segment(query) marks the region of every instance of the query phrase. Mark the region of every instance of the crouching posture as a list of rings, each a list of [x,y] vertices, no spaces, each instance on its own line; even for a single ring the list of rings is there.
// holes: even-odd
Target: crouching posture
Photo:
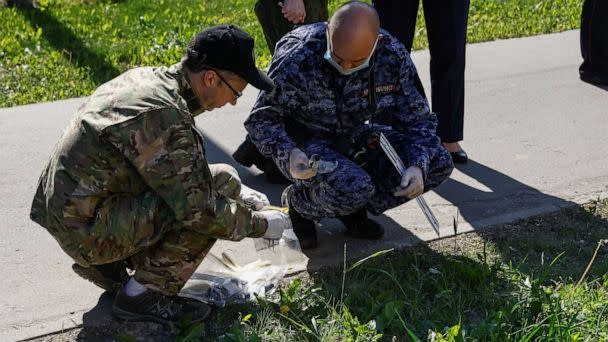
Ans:
[[[204,30],[192,39],[181,62],[169,67],[147,67],[130,70],[98,88],[79,109],[57,145],[40,179],[31,210],[31,218],[49,231],[63,249],[75,262],[73,269],[80,275],[109,291],[117,292],[113,311],[119,318],[135,320],[152,320],[164,323],[177,322],[187,313],[195,321],[203,319],[209,312],[209,307],[201,303],[180,298],[177,294],[201,262],[217,239],[239,240],[248,237],[280,238],[289,217],[277,211],[251,211],[251,207],[263,208],[268,199],[241,185],[237,172],[229,165],[207,165],[202,137],[195,125],[194,116],[229,103],[234,105],[247,83],[270,92],[273,82],[255,67],[253,55],[254,40],[238,27],[221,25]],[[127,276],[126,266],[135,271],[132,277]]]
[[[293,184],[284,191],[283,197],[289,206],[293,226],[303,248],[311,248],[318,245],[314,221],[326,217],[338,217],[345,225],[348,233],[355,237],[373,239],[383,236],[383,228],[376,222],[368,218],[367,211],[376,215],[395,207],[437,186],[448,178],[453,168],[452,160],[436,134],[436,116],[430,111],[411,59],[403,45],[379,26],[378,16],[373,7],[361,2],[349,2],[340,7],[328,22],[298,27],[278,42],[268,75],[276,82],[274,91],[262,91],[245,125],[251,140],[263,155],[272,158],[278,168]],[[408,168],[402,178],[376,144],[380,132],[386,136]],[[332,172],[321,173],[312,168],[310,158],[314,155],[324,161],[338,164]]]

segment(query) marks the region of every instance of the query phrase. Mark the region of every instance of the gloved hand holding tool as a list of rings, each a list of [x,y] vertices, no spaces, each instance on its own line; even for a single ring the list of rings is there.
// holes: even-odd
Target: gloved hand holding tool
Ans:
[[[411,166],[405,170],[402,175],[402,179],[399,187],[393,196],[403,196],[412,199],[417,197],[422,194],[424,189],[423,178],[422,170],[417,166]]]
[[[298,179],[303,180],[308,179],[313,177],[317,174],[311,167],[309,159],[303,151],[298,148],[294,148],[290,151],[289,162],[289,171],[291,175],[294,179]]]
[[[313,154],[310,159],[306,155],[304,152],[297,148],[293,148],[290,152],[289,165],[289,169],[291,176],[295,179],[299,179],[303,180],[311,178],[318,174],[322,174],[329,173],[335,170],[339,163],[335,162],[323,161],[319,155]]]
[[[382,149],[398,172],[402,176],[402,180],[400,186],[405,188],[397,191],[394,195],[397,196],[402,194],[411,198],[415,197],[423,213],[438,236],[440,236],[439,224],[437,219],[425,200],[421,195],[423,191],[423,186],[422,171],[419,167],[415,166],[405,169],[403,162],[383,133],[380,133],[379,139],[380,145]]]

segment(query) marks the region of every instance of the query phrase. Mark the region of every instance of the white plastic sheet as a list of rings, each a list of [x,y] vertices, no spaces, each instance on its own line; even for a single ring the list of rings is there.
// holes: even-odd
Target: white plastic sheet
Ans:
[[[219,248],[214,247],[206,258],[204,262],[182,290],[179,295],[199,300],[209,304],[221,307],[230,304],[246,302],[255,299],[255,295],[264,297],[273,293],[279,285],[281,279],[286,275],[305,270],[308,259],[301,251],[298,240],[292,229],[284,231],[283,236],[280,240],[273,242],[263,239],[246,239],[237,243],[225,244]]]

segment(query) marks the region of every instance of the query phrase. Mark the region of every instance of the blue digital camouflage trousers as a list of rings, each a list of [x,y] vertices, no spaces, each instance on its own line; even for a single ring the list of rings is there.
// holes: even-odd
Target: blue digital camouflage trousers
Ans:
[[[387,210],[405,203],[410,199],[403,197],[397,197],[393,195],[401,181],[401,177],[386,155],[380,149],[368,153],[365,169],[333,149],[332,142],[324,140],[318,140],[302,143],[298,146],[309,156],[316,154],[326,161],[337,161],[337,168],[332,172],[325,174],[318,174],[309,180],[299,180],[291,179],[294,185],[287,195],[290,206],[304,217],[313,220],[329,217],[345,216],[364,208],[374,215],[378,215]],[[433,151],[424,182],[424,192],[430,190],[438,186],[450,176],[454,166],[449,152],[442,147]],[[397,133],[386,136],[401,158],[406,167],[409,166],[407,157],[402,152],[405,143]]]

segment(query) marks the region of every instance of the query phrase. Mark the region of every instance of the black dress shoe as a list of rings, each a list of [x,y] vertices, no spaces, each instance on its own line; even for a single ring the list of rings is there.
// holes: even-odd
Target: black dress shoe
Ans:
[[[458,163],[462,164],[467,163],[468,159],[468,157],[467,153],[463,150],[461,149],[460,151],[456,152],[450,152],[450,154],[452,158],[454,163]]]
[[[581,73],[580,75],[580,79],[585,82],[591,84],[599,86],[608,86],[608,75],[604,75],[595,74],[587,72],[588,73]]]

